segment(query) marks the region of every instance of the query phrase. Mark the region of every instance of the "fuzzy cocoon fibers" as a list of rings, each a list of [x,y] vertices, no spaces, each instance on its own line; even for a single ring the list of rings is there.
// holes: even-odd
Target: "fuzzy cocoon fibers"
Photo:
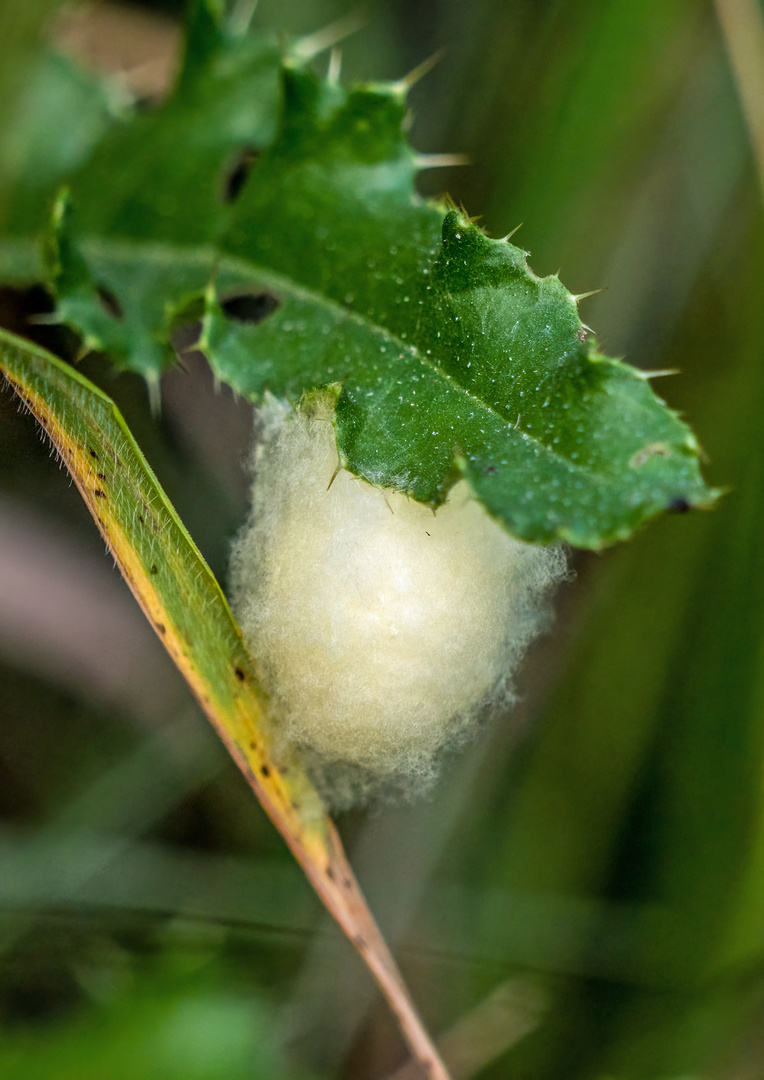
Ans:
[[[401,493],[380,489],[340,469],[331,420],[311,418],[271,399],[258,413],[251,517],[233,545],[231,570],[233,607],[270,699],[277,745],[297,747],[328,803],[340,807],[381,795],[413,796],[431,783],[441,751],[458,742],[491,707],[511,699],[511,680],[521,655],[544,621],[548,590],[566,572],[561,547],[536,547],[512,539],[472,497],[465,481],[455,484],[445,505],[435,512]]]

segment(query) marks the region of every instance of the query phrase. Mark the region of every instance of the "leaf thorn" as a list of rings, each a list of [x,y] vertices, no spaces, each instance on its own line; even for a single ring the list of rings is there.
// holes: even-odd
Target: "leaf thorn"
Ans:
[[[87,340],[83,340],[73,359],[73,362],[75,366],[80,364],[88,355],[95,351],[95,344],[88,339]]]
[[[650,371],[646,371],[634,368],[635,374],[640,378],[644,380],[648,380],[661,377],[676,375],[680,374],[679,369],[666,369]]]
[[[359,8],[316,32],[299,39],[292,48],[292,55],[299,61],[307,62],[326,50],[331,48],[363,27],[368,21],[368,14],[364,8]]]
[[[434,153],[430,154],[426,153],[415,154],[414,162],[418,170],[468,165],[470,163],[469,158],[464,154]]]
[[[508,242],[522,227],[523,223],[521,222],[513,229],[510,232],[500,239],[501,242]]]
[[[149,404],[151,414],[154,419],[158,419],[161,413],[161,390],[158,376],[155,371],[150,371],[145,377],[148,394]]]
[[[594,295],[601,293],[604,289],[600,288],[577,294],[573,294],[573,298],[576,304],[585,299]]]
[[[236,0],[235,5],[230,15],[228,22],[229,29],[234,36],[240,37],[245,35],[249,30],[258,5],[259,0]]]
[[[342,64],[342,51],[336,46],[331,49],[329,63],[327,71],[326,79],[328,83],[335,85],[339,84]]]
[[[338,463],[331,477],[326,490],[329,491],[333,485],[334,481],[342,468],[342,463],[338,461]]]
[[[433,69],[444,57],[446,53],[445,48],[439,48],[432,55],[416,66],[407,74],[395,82],[392,87],[394,91],[404,95]]]

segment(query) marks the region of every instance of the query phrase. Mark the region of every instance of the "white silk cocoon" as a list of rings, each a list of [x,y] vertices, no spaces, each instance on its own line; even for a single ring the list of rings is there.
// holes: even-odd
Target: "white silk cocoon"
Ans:
[[[446,504],[436,512],[395,491],[379,489],[340,469],[332,424],[271,401],[259,412],[251,517],[234,543],[231,566],[232,604],[270,700],[277,740],[299,748],[326,800],[339,807],[391,792],[406,797],[417,793],[431,781],[440,751],[458,741],[490,706],[509,700],[511,680],[524,649],[543,623],[549,588],[565,574],[562,548],[530,546],[512,539],[471,496],[466,481],[455,485]]]

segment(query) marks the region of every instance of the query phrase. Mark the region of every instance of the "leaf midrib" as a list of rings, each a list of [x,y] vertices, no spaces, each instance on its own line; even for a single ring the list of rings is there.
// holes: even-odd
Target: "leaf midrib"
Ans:
[[[409,354],[477,407],[517,434],[520,439],[544,452],[548,458],[559,463],[603,487],[608,487],[608,480],[601,472],[571,460],[528,433],[514,427],[509,419],[482,398],[477,396],[413,344],[403,339],[385,327],[286,276],[240,257],[223,254],[213,246],[186,247],[151,241],[137,241],[121,239],[105,241],[96,236],[82,238],[81,245],[84,253],[105,259],[118,257],[122,254],[134,257],[137,250],[147,260],[167,265],[184,261],[185,265],[197,263],[210,271],[223,269],[255,279],[258,283],[329,311],[341,321],[353,322]]]

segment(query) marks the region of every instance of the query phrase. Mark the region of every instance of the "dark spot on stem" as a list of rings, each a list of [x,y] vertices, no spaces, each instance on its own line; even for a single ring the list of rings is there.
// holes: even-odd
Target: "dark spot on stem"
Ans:
[[[99,472],[98,474],[97,472],[97,477],[101,480],[106,481],[107,477],[105,473]]]
[[[102,489],[98,488],[94,490],[94,495],[99,498],[105,498],[106,496],[105,492]]]
[[[161,635],[166,634],[166,626],[162,623],[157,623],[156,626],[157,632]]]
[[[89,448],[89,450],[90,456],[97,460],[99,459],[99,457],[97,453],[93,448]]]
[[[150,567],[150,574],[155,576],[158,572],[158,568],[155,564]]]
[[[227,204],[234,203],[239,196],[250,174],[260,155],[256,149],[248,146],[243,148],[236,159],[225,174],[222,195],[222,201]]]
[[[257,293],[247,292],[229,296],[221,301],[221,308],[225,316],[233,321],[249,325],[255,325],[263,321],[281,306],[281,302],[279,298],[268,292]]]
[[[270,777],[271,772],[269,767],[267,764],[263,764],[260,769],[262,776],[266,778]]]
[[[141,524],[145,524],[145,523],[143,515],[139,514],[138,515],[138,520]]]
[[[238,666],[234,670],[235,676],[238,681],[243,682],[245,681],[245,675],[243,670]]]
[[[114,292],[102,284],[98,284],[96,287],[98,298],[106,312],[113,318],[121,322],[124,317],[124,311]]]

